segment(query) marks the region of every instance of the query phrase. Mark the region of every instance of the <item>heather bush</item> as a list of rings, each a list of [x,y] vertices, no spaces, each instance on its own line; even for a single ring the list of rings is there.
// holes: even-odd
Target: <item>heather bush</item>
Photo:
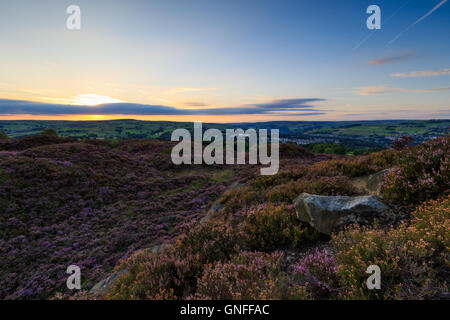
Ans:
[[[326,177],[317,177],[313,179],[301,179],[273,187],[266,192],[265,198],[271,202],[283,202],[290,203],[303,192],[314,194],[329,195],[354,195],[358,194],[357,190],[350,182],[350,178],[340,175],[342,176]]]
[[[224,212],[230,215],[234,214],[241,209],[245,207],[249,206],[254,203],[259,203],[263,201],[262,193],[255,190],[248,186],[243,186],[238,188],[234,188],[226,193],[221,197],[220,201],[224,206]]]
[[[337,252],[338,274],[341,280],[342,298],[349,299],[420,299],[437,297],[448,291],[447,283],[449,274],[450,224],[450,198],[448,195],[438,200],[433,200],[417,208],[413,215],[413,219],[387,231],[376,227],[372,228],[353,228],[341,233],[332,239]],[[382,281],[381,290],[368,290],[365,284],[366,276],[365,271],[369,265],[378,265],[381,270],[381,277]]]
[[[269,250],[286,247],[296,248],[302,246],[306,243],[318,240],[318,233],[311,228],[303,224],[297,217],[294,209],[292,205],[287,206],[283,205],[270,205],[261,205],[255,208],[250,209],[245,213],[243,222],[240,226],[245,242],[245,246],[251,250]]]
[[[308,171],[309,177],[322,176],[334,176],[343,175],[352,178],[372,174],[392,166],[397,160],[398,156],[398,152],[394,150],[383,150],[383,151],[372,153],[368,155],[353,157],[347,160],[334,160],[322,161],[315,164]]]
[[[311,297],[318,299],[328,299],[336,297],[338,292],[339,280],[337,273],[337,263],[334,255],[329,253],[324,249],[320,250],[316,249],[314,253],[310,254],[303,258],[294,266],[293,271],[297,278],[301,281],[306,283],[306,286]]]
[[[116,281],[106,297],[108,299],[156,299],[161,298],[162,292],[170,292],[171,297],[183,296],[184,292],[188,292],[192,290],[189,286],[192,279],[189,278],[191,270],[195,268],[193,259],[182,259],[172,248],[158,254],[147,250],[139,251],[120,264],[119,269],[125,269],[128,271],[122,274]]]
[[[403,136],[399,138],[392,142],[391,147],[392,149],[397,150],[401,150],[405,148],[406,147],[411,145],[414,139],[413,137],[409,136]]]
[[[255,177],[246,184],[252,188],[259,191],[265,190],[274,186],[287,183],[304,177],[308,171],[308,166],[304,165],[296,165],[295,167],[287,169],[281,167],[279,171],[276,175],[260,176]]]
[[[386,175],[386,179],[382,189],[383,194],[388,198],[401,201],[407,203],[417,204],[429,199],[434,199],[450,189],[450,161],[449,157],[450,151],[450,137],[444,137],[429,141],[418,146],[407,150],[403,152],[397,167]]]
[[[309,158],[313,157],[313,154],[295,143],[281,143],[279,147],[279,150],[281,159],[304,158]]]
[[[74,138],[62,138],[54,136],[48,135],[35,135],[18,139],[14,139],[0,140],[0,150],[15,151],[21,151],[32,148],[40,146],[56,144],[61,144],[69,142],[74,142],[77,140]]]
[[[197,285],[197,279],[202,273],[206,265],[214,262],[227,260],[230,256],[238,251],[239,239],[235,231],[224,223],[208,222],[206,224],[197,226],[189,231],[174,244],[174,246],[160,253],[154,253],[149,250],[140,251],[120,264],[116,269],[127,269],[127,273],[119,278],[108,295],[108,299],[142,299],[183,298],[195,292]]]
[[[197,293],[189,298],[194,299],[261,299],[281,299],[281,283],[286,280],[285,276],[281,273],[281,264],[283,255],[278,252],[270,254],[258,252],[248,252],[244,251],[232,257],[230,261],[226,262],[218,262],[214,264],[208,264],[198,282]]]

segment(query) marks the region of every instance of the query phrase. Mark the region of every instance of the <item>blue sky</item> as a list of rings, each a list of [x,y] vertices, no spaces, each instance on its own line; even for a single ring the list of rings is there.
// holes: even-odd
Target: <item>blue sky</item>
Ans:
[[[130,118],[164,120],[242,121],[289,120],[424,119],[435,118],[448,118],[450,114],[450,2],[438,0],[342,1],[209,0],[107,1],[42,1],[4,0],[0,5],[0,119],[35,119],[39,118],[90,119]],[[81,30],[67,30],[65,23],[67,18],[66,9],[71,3],[81,7]],[[368,30],[366,26],[366,8],[373,3],[381,8],[381,30]]]

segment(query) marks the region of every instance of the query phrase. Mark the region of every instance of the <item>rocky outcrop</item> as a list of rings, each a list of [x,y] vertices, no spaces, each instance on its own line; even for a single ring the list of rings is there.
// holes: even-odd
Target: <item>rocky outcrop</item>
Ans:
[[[315,195],[303,193],[294,200],[294,205],[297,215],[300,220],[308,223],[317,230],[322,233],[329,235],[334,232],[340,231],[346,226],[351,224],[368,225],[372,223],[375,219],[381,221],[388,221],[392,213],[390,209],[376,196],[358,196],[354,197],[346,196],[327,196]]]
[[[222,208],[223,210],[224,206],[221,202],[221,197],[219,197],[211,206],[206,215],[200,220],[200,224],[202,224],[202,225],[206,223],[213,218],[216,217],[222,213]],[[233,189],[237,189],[242,188],[243,184],[236,182],[235,182],[227,188],[223,193],[222,195]]]
[[[151,252],[156,254],[160,253],[165,250],[171,247],[172,245],[167,243],[163,243],[163,244],[156,245],[151,248],[150,249]]]
[[[116,272],[111,275],[105,279],[102,280],[95,285],[94,286],[90,291],[90,292],[100,296],[105,296],[109,291],[112,285],[116,279],[122,275],[127,273],[127,269],[123,269]]]
[[[358,191],[363,194],[374,195],[381,196],[381,187],[384,181],[385,174],[393,169],[386,169],[370,175],[354,178],[350,181]]]
[[[374,174],[370,175],[367,181],[366,188],[369,192],[371,194],[380,195],[381,187],[385,180],[385,174],[386,174],[392,170],[393,169],[385,169]]]

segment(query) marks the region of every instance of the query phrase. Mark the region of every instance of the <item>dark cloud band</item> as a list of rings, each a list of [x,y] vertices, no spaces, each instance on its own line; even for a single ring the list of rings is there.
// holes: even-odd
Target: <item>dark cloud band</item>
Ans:
[[[267,103],[262,104],[246,105],[242,107],[216,108],[186,109],[180,109],[170,106],[127,103],[112,103],[93,106],[87,106],[54,104],[17,100],[0,99],[0,114],[5,115],[19,114],[42,115],[69,115],[73,114],[86,115],[113,115],[117,114],[124,115],[231,115],[254,114],[271,114],[289,111],[289,115],[315,115],[326,114],[318,111],[316,107],[305,104],[310,102],[323,101],[325,99],[313,98],[307,99],[293,99],[277,100]]]

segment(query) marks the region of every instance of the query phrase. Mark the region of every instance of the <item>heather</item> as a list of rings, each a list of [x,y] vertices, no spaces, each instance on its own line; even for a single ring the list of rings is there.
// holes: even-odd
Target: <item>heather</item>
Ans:
[[[232,257],[228,262],[212,264],[207,265],[198,282],[196,295],[189,298],[202,299],[222,299],[235,300],[242,299],[246,300],[253,299],[264,299],[276,297],[280,288],[280,283],[283,279],[281,273],[281,269],[282,253],[276,252],[271,254],[259,252],[251,252],[244,251]]]
[[[211,178],[217,169],[205,169],[200,173],[188,174],[193,168],[166,165],[167,169],[160,168],[155,162],[170,163],[170,144],[154,140],[142,141],[128,141],[113,147],[107,142],[93,141],[76,142],[49,135],[14,140],[3,145],[7,151],[0,151],[0,289],[0,297],[8,299],[47,298],[57,291],[64,290],[66,275],[65,270],[71,264],[77,264],[83,271],[83,289],[88,289],[112,270],[121,258],[125,258],[135,251],[158,243],[170,241],[190,224],[194,223],[200,219],[209,202],[217,198],[226,187],[227,181],[218,182]]]
[[[302,192],[325,195],[358,195],[359,191],[349,182],[353,178],[371,174],[390,167],[397,161],[399,154],[396,150],[383,150],[383,151],[365,156],[349,157],[330,157],[325,155],[313,156],[308,152],[304,151],[301,161],[290,159],[281,162],[281,168],[278,174],[271,176],[258,176],[251,178],[243,187],[226,192],[221,201],[225,206],[225,212],[235,215],[244,208],[269,202],[278,204],[283,203],[290,204]]]
[[[239,252],[239,237],[236,231],[228,225],[211,221],[191,228],[187,233],[179,238],[173,246],[166,249],[159,253],[155,253],[148,249],[137,252],[119,265],[116,270],[126,269],[127,273],[121,277],[108,295],[112,299],[157,299],[163,293],[170,293],[171,298],[184,298],[196,291],[197,279],[202,273],[206,265],[218,261],[225,261],[233,254]]]
[[[415,210],[412,222],[406,221],[388,230],[384,227],[362,228],[350,228],[338,235],[333,235],[329,249],[308,250],[322,237],[310,227],[299,222],[291,205],[292,199],[300,192],[308,191],[332,195],[353,195],[359,192],[351,183],[353,178],[369,174],[404,163],[416,146],[402,150],[387,150],[360,157],[314,159],[306,152],[301,162],[284,162],[279,175],[252,177],[246,182],[226,192],[219,201],[223,206],[222,213],[207,224],[193,229],[166,253],[140,252],[128,261],[123,262],[119,269],[139,268],[117,281],[108,298],[148,298],[231,299],[295,299],[414,298],[434,297],[445,290],[445,257],[448,253],[448,244],[442,244],[448,237],[448,201],[440,200]],[[371,292],[365,288],[366,268],[371,264],[379,264],[383,273],[383,284],[389,288],[381,292]],[[284,257],[283,251],[288,253],[294,251],[300,253],[300,258],[288,259]],[[410,252],[399,257],[396,247],[409,248]],[[205,227],[209,230],[220,229],[217,233],[206,232]],[[432,145],[443,143],[439,140],[428,143]],[[129,293],[129,287],[139,289]],[[404,259],[400,265],[398,259]]]
[[[410,148],[403,152],[402,156],[398,163],[391,172],[387,174],[385,185],[383,187],[383,192],[388,198],[404,202],[418,204],[426,200],[434,199],[450,188],[450,139],[447,137],[432,140],[432,141]]]
[[[0,141],[0,298],[12,299],[46,298],[67,299],[332,299],[419,299],[443,297],[447,291],[449,235],[448,137],[435,139],[417,146],[404,146],[360,156],[314,154],[292,144],[281,145],[280,172],[272,176],[260,176],[257,166],[175,166],[169,158],[173,143],[157,140],[78,140],[48,134]],[[395,223],[390,226],[352,227],[330,237],[320,234],[297,217],[292,201],[302,192],[332,196],[339,195],[353,196],[364,194],[354,180],[384,170],[388,169],[382,188],[383,199],[393,210]],[[75,294],[65,288],[66,267],[75,263],[82,268],[82,291]],[[378,264],[382,271],[382,291],[365,290],[366,269],[369,264]],[[116,281],[105,297],[87,292],[95,283],[113,273],[126,270]]]
[[[342,290],[340,294],[343,299],[428,299],[445,295],[448,291],[448,287],[450,236],[450,196],[445,196],[437,200],[432,200],[418,207],[413,213],[412,222],[405,222],[396,228],[385,230],[376,227],[370,228],[358,228],[350,229],[336,236],[333,240],[337,253],[336,257],[338,264],[337,274],[340,278]],[[378,265],[382,272],[382,290],[368,290],[363,284],[365,280],[364,272],[370,264]]]
[[[307,291],[310,296],[316,299],[326,299],[335,298],[339,292],[339,279],[337,273],[338,267],[336,259],[334,255],[325,249],[320,250],[316,249],[315,251],[302,258],[298,263],[294,265],[293,272],[296,278],[300,280],[306,284]]]
[[[245,214],[239,228],[243,236],[246,247],[253,250],[274,250],[278,248],[298,248],[309,242],[316,242],[319,236],[317,232],[305,225],[297,219],[295,211],[292,206],[289,206],[268,204],[249,209]]]

